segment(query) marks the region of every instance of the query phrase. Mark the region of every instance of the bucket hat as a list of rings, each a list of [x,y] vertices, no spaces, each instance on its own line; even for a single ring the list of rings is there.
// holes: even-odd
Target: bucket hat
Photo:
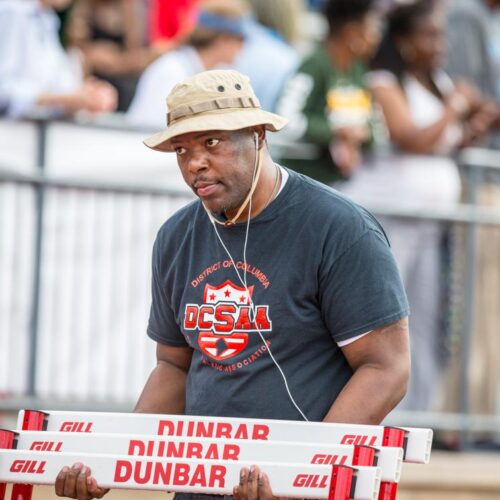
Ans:
[[[259,125],[265,125],[266,129],[275,132],[286,126],[287,120],[279,115],[261,109],[260,104],[252,88],[248,77],[234,70],[211,70],[199,73],[183,81],[175,86],[167,97],[167,129],[155,134],[144,141],[145,145],[154,150],[166,152],[174,151],[170,141],[175,137],[186,133],[216,130],[236,130]]]

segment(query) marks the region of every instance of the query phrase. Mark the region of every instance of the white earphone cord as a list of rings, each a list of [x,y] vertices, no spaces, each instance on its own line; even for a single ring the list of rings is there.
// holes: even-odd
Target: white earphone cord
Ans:
[[[209,217],[210,221],[211,221],[218,239],[230,259],[240,282],[244,287],[248,296],[251,311],[255,320],[256,314],[255,307],[247,285],[247,265],[246,252],[248,240],[251,214],[252,204],[252,198],[250,198],[248,212],[245,237],[243,250],[244,272],[244,277],[242,279],[230,252],[224,243],[217,229],[215,222]],[[255,327],[272,360],[278,369],[280,373],[290,400],[305,421],[309,421],[308,419],[296,402],[289,388],[287,379],[281,367],[275,358],[260,329],[255,322]],[[255,132],[255,140],[256,158],[253,176],[253,183],[255,180],[258,158],[258,136]]]

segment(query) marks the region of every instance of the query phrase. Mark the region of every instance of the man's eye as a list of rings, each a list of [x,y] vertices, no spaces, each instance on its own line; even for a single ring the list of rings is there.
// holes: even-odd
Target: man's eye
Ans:
[[[206,144],[209,147],[213,147],[220,143],[219,139],[212,138],[208,138],[210,139],[207,139]]]
[[[175,148],[175,151],[177,155],[181,155],[185,153],[186,151],[187,150],[183,147],[179,146]]]

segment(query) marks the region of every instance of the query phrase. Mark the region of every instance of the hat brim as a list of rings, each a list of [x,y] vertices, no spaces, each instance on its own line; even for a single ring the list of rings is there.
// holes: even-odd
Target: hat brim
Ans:
[[[175,150],[169,141],[173,138],[188,133],[215,130],[238,130],[259,125],[265,125],[266,129],[275,132],[281,130],[288,122],[288,120],[280,116],[258,108],[237,108],[233,109],[220,109],[189,116],[176,121],[167,129],[151,136],[144,140],[144,144],[153,150],[165,152],[172,152]]]

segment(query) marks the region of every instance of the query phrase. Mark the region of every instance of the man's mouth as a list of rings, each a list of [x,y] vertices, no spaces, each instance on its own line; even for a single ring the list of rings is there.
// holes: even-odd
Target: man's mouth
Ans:
[[[211,195],[216,190],[219,185],[219,182],[213,181],[197,181],[194,183],[194,187],[197,195],[201,197],[206,197]]]

